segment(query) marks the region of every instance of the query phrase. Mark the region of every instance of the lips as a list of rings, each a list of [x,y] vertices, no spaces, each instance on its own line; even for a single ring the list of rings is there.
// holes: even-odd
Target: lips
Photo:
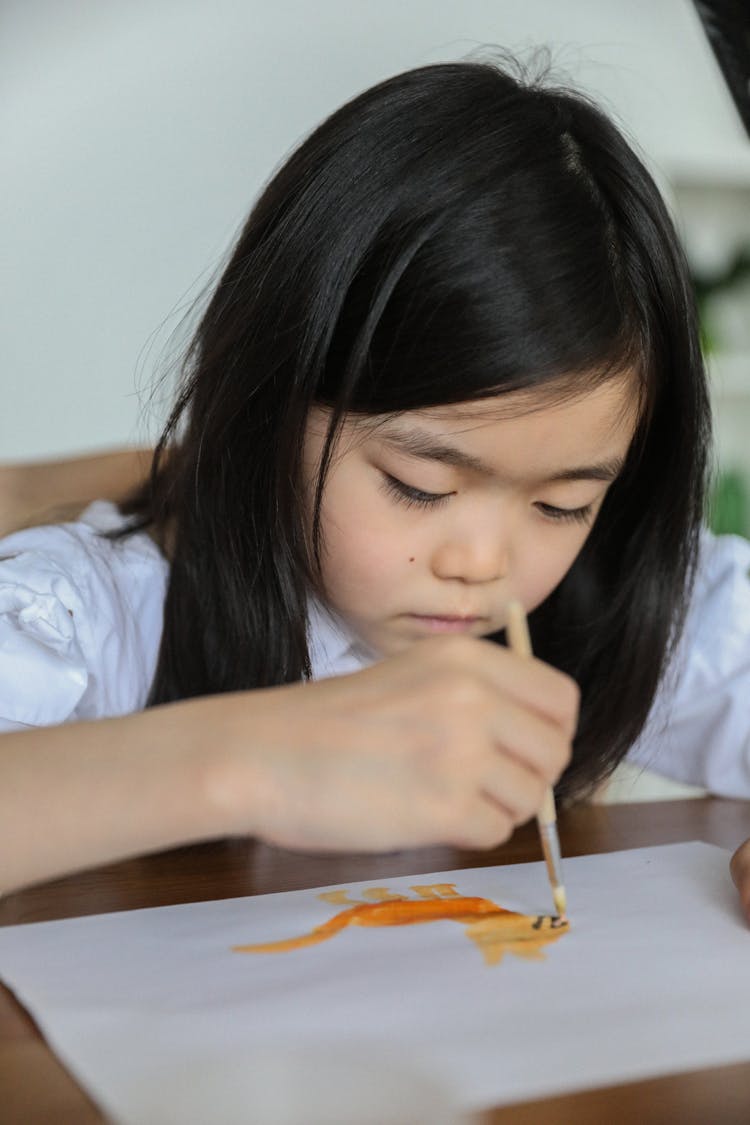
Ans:
[[[415,613],[410,616],[423,620],[439,620],[447,622],[466,623],[472,623],[485,619],[479,615],[469,614],[449,614],[429,613],[423,614],[419,613]]]
[[[477,623],[486,620],[480,616],[450,615],[436,615],[410,614],[410,618],[422,631],[430,633],[452,633],[469,632]]]

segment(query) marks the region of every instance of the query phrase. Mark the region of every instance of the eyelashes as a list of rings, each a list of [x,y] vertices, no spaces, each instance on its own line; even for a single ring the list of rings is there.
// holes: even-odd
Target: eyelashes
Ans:
[[[454,493],[431,493],[410,486],[389,474],[382,471],[381,488],[385,493],[408,507],[423,509],[433,509],[443,506]],[[578,508],[568,509],[558,507],[538,501],[535,506],[545,519],[556,522],[586,524],[590,522],[593,510],[593,503]]]
[[[548,519],[560,522],[571,522],[585,524],[589,523],[593,512],[593,505],[589,504],[578,508],[570,509],[561,508],[539,502],[534,506]]]
[[[408,485],[387,473],[383,473],[381,486],[386,493],[408,506],[425,509],[438,507],[445,503],[453,493],[447,493],[443,494],[426,492],[412,487]]]

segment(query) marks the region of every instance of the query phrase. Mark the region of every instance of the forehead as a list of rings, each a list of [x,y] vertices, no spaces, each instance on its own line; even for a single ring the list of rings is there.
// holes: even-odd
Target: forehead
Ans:
[[[458,443],[488,449],[499,447],[519,451],[525,449],[542,460],[548,454],[558,460],[560,456],[579,456],[584,452],[599,453],[607,451],[624,455],[631,441],[639,415],[638,382],[634,376],[627,374],[610,378],[584,393],[574,393],[554,385],[513,392],[476,401],[433,407],[370,419],[365,428],[387,442],[416,429],[454,438]]]

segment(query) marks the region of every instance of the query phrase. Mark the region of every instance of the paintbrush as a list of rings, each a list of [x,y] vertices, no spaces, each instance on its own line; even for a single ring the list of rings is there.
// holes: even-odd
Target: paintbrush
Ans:
[[[549,786],[545,793],[541,807],[537,815],[537,820],[541,843],[556,911],[562,920],[566,920],[567,900],[562,878],[562,868],[553,789]],[[510,648],[519,656],[529,660],[533,655],[526,617],[521,603],[517,601],[510,601],[507,608],[508,615],[506,633]]]

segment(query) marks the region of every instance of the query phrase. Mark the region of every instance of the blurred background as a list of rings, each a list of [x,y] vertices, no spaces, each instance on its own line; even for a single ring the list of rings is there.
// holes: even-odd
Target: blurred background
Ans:
[[[360,90],[393,73],[498,45],[526,57],[536,46],[550,47],[554,69],[597,97],[640,150],[664,191],[682,233],[694,275],[712,381],[718,438],[717,482],[711,518],[716,529],[750,534],[750,142],[693,0],[315,0],[31,0],[2,0],[0,7],[0,221],[2,256],[0,315],[0,460],[32,459],[154,440],[173,386],[169,374],[195,318],[195,303],[220,269],[223,257],[258,191],[292,146],[324,116]],[[749,0],[724,0],[724,7],[745,13],[745,31],[730,45],[750,56]]]

